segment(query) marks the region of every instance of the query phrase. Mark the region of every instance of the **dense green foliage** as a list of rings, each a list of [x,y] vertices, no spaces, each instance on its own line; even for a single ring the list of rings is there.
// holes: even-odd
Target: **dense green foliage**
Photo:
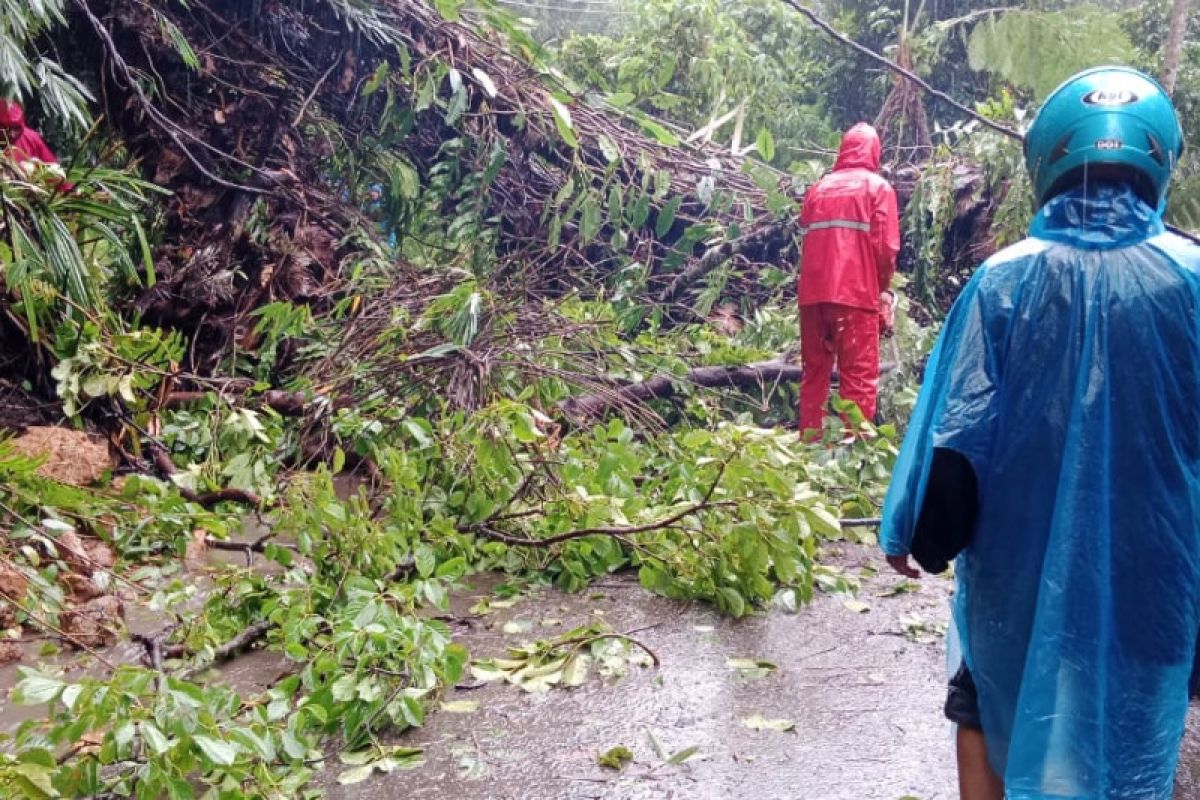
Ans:
[[[134,299],[155,286],[163,252],[194,258],[180,228],[163,225],[168,202],[105,124],[76,147],[69,194],[53,169],[4,176],[0,277],[5,295],[4,342],[22,338],[33,355],[9,378],[57,399],[71,424],[103,425],[131,465],[159,470],[77,489],[41,475],[0,440],[0,565],[29,581],[25,598],[4,597],[21,626],[54,634],[77,606],[63,582],[78,565],[63,538],[68,532],[112,547],[118,563],[89,577],[162,615],[166,627],[144,644],[147,663],[106,663],[113,653],[95,652],[87,677],[68,676],[59,657],[23,670],[12,701],[48,708],[0,746],[0,792],[6,796],[297,797],[339,750],[343,782],[420,764],[421,752],[382,744],[382,734],[416,726],[472,664],[439,616],[471,573],[500,570],[514,592],[531,583],[576,591],[617,570],[632,570],[650,592],[711,603],[732,616],[752,615],[781,594],[801,603],[821,584],[820,545],[844,537],[840,518],[876,516],[921,360],[936,332],[902,316],[880,407],[890,424],[877,429],[845,408],[851,436],[833,419],[824,443],[804,446],[791,430],[795,390],[767,381],[755,388],[700,390],[685,379],[690,369],[787,359],[796,349],[791,270],[727,254],[696,283],[684,317],[674,319],[650,293],[707,252],[794,212],[795,190],[768,164],[809,180],[827,166],[840,128],[876,114],[894,81],[876,66],[825,38],[779,1],[648,0],[618,37],[568,37],[547,62],[521,25],[491,4],[434,3],[447,19],[465,18],[522,58],[547,107],[488,116],[505,76],[467,69],[431,53],[382,6],[330,0],[290,4],[292,13],[326,11],[357,38],[389,53],[337,102],[321,107],[316,77],[291,125],[324,145],[315,187],[356,212],[342,239],[323,246],[343,259],[341,271],[308,300],[266,293],[199,370],[203,321],[147,326]],[[980,2],[829,2],[821,8],[840,29],[875,49],[902,55],[934,83],[994,119],[1020,125],[1048,85],[1098,51],[1150,67],[1163,36],[1164,2],[1120,13],[1058,2],[1001,13]],[[1019,147],[942,108],[934,110],[933,160],[905,177],[906,304],[920,320],[936,319],[985,250],[1019,239],[1029,213]],[[0,72],[60,131],[82,130],[89,89],[59,69],[45,32],[68,22],[63,2],[0,3]],[[246,241],[284,255],[248,281],[235,252],[197,283],[210,290],[272,284],[274,271],[319,261],[321,247],[288,240],[267,199],[254,196],[238,226]],[[544,690],[588,679],[572,644],[527,642],[504,663],[475,664],[474,674]],[[262,692],[238,694],[209,669],[246,633],[286,663],[285,674]],[[693,134],[747,159],[682,178],[650,160]],[[172,3],[148,18],[190,77],[212,69],[180,25],[189,4]],[[580,395],[605,398],[652,376],[672,376],[675,395],[572,417],[569,403]],[[512,230],[522,222],[548,250],[547,263],[524,263]],[[247,561],[195,567],[196,546],[243,548]],[[504,198],[516,176],[551,187],[545,204]],[[1196,65],[1189,51],[1179,94],[1185,120],[1195,115]],[[629,125],[600,135],[578,122],[600,106]],[[571,104],[555,70],[607,102]],[[304,416],[271,406],[267,389],[298,397]],[[1189,173],[1175,213],[1186,220],[1196,204]],[[980,236],[960,232],[965,207],[979,209]],[[587,628],[566,638],[594,644],[616,632]],[[247,497],[268,529],[244,530]],[[953,259],[954,237],[966,240],[971,267]],[[341,483],[351,466],[371,473],[370,481]],[[166,397],[183,381],[192,396],[173,404]]]
[[[717,0],[654,0],[636,5],[637,19],[619,40],[601,36],[576,36],[563,42],[558,53],[564,69],[582,82],[606,92],[614,103],[635,106],[698,131],[716,122],[707,138],[742,152],[755,145],[759,156],[783,167],[815,158],[837,142],[823,108],[822,75],[829,67],[811,56],[828,45],[798,17],[776,0],[730,4]]]

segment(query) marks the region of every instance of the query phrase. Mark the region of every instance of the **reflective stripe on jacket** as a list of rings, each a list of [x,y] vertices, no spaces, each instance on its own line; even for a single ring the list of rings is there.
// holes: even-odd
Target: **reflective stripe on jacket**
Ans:
[[[798,294],[800,305],[831,303],[866,309],[878,309],[880,293],[888,288],[893,277],[900,244],[897,204],[895,191],[879,174],[881,143],[875,129],[864,123],[858,123],[844,136],[834,170],[815,183],[805,196],[800,222],[803,238]]]

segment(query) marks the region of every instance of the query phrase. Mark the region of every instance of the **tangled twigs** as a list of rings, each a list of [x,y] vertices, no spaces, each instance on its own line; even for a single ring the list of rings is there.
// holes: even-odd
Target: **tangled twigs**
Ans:
[[[739,388],[745,390],[753,390],[784,383],[798,383],[803,376],[803,370],[799,365],[780,360],[775,360],[740,366],[694,368],[682,376],[660,375],[615,389],[569,398],[559,405],[563,413],[573,424],[580,425],[603,418],[610,411],[636,405],[652,399],[669,399],[677,393],[679,382],[709,388]]]
[[[485,522],[459,527],[460,532],[478,534],[511,545],[537,547],[544,547],[592,535],[603,535],[615,537],[621,537],[669,528],[685,518],[713,505],[712,498],[726,470],[728,461],[721,463],[716,476],[709,486],[701,500],[672,515],[657,521],[636,526],[591,527],[574,530],[539,539],[519,537],[506,533]]]
[[[204,662],[181,670],[177,674],[182,680],[190,680],[205,669],[232,658],[259,641],[276,626],[270,620],[258,620],[245,628],[228,641],[214,649],[212,657]],[[151,635],[133,634],[131,638],[145,649],[147,660],[160,676],[166,674],[163,665],[164,658],[182,658],[189,654],[188,648],[182,644],[167,644],[166,642],[179,628],[179,623],[174,623]]]
[[[153,105],[125,61],[107,29],[91,10],[86,0],[75,0],[75,4],[87,18],[104,45],[108,56],[126,84],[137,96],[144,111],[171,140],[182,154],[207,178],[217,184],[227,188],[257,194],[262,193],[264,189],[247,186],[229,181],[215,174],[205,166],[185,144],[180,137],[181,132],[208,149],[215,149],[174,123]],[[220,154],[241,166],[257,171],[254,167],[227,153]]]
[[[772,244],[783,250],[783,243],[797,232],[796,220],[790,217],[782,222],[766,225],[741,237],[710,248],[699,258],[686,268],[663,290],[654,299],[657,304],[666,305],[674,303],[692,286],[715,268],[737,255],[753,249],[760,249]]]
[[[307,393],[273,389],[264,392],[257,397],[252,399],[250,403],[267,407],[284,416],[302,416],[309,405],[310,399]],[[200,402],[211,396],[211,392],[194,390],[176,390],[165,393],[160,407],[173,408]]]
[[[164,656],[164,643],[178,628],[178,624],[173,624],[152,635],[147,635],[135,633],[131,636],[132,640],[142,645],[145,650],[145,654],[150,666],[156,673],[155,680],[157,689],[161,691],[161,683],[164,670],[163,664]]]
[[[276,532],[270,532],[251,542],[239,542],[217,539],[210,536],[205,538],[204,542],[206,547],[216,550],[245,553],[247,566],[251,566],[253,554],[265,552],[266,546],[276,537]],[[298,552],[299,548],[295,544],[285,543],[280,543],[275,545]]]
[[[190,680],[200,673],[216,664],[229,660],[265,637],[275,626],[274,622],[264,619],[252,623],[224,644],[216,648],[213,652],[212,658],[182,670],[178,675],[183,680]]]
[[[583,636],[562,642],[563,645],[571,645],[570,652],[575,652],[597,641],[612,639],[626,641],[642,650],[651,658],[654,668],[658,669],[661,665],[660,657],[652,649],[631,635],[652,626],[643,627],[626,633],[609,632]]]
[[[215,491],[199,493],[189,488],[175,484],[181,496],[190,502],[209,508],[221,502],[235,502],[258,507],[264,507],[264,500],[255,493],[245,490],[229,487]],[[165,448],[154,441],[145,445],[157,469],[168,479],[178,471]]]

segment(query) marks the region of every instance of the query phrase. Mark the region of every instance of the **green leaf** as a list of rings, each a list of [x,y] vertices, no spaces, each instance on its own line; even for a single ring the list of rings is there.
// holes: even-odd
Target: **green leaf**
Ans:
[[[40,747],[30,747],[27,749],[21,750],[18,755],[19,762],[25,764],[38,765],[48,769],[52,769],[59,766],[53,754],[49,751]]]
[[[466,561],[461,555],[441,563],[434,572],[434,577],[441,579],[455,580],[462,576],[467,570],[468,566]]]
[[[599,232],[602,224],[601,217],[601,208],[595,197],[589,195],[583,205],[579,229],[580,245],[584,246],[591,242]]]
[[[479,702],[471,700],[458,700],[443,702],[440,707],[441,711],[448,713],[461,714],[467,714],[476,712],[479,707]]]
[[[39,673],[29,668],[20,666],[19,670],[23,677],[14,688],[11,697],[13,702],[19,705],[35,705],[50,702],[58,697],[66,685],[62,680]]]
[[[153,722],[144,722],[139,724],[138,730],[149,748],[156,755],[160,755],[166,752],[170,747],[170,742],[163,732]]]
[[[236,741],[248,752],[254,753],[266,761],[274,761],[278,756],[270,734],[260,735],[250,728],[240,728],[229,731],[229,736]]]
[[[738,671],[742,677],[751,678],[762,678],[777,670],[778,666],[771,661],[760,659],[738,658],[728,658],[725,663],[729,668]]]
[[[331,694],[334,700],[338,702],[345,702],[354,699],[356,695],[357,681],[355,675],[351,674],[344,674],[335,681],[330,688]]]
[[[621,159],[620,151],[616,143],[607,134],[601,134],[598,138],[598,144],[603,155],[609,163],[615,163]]]
[[[342,785],[350,785],[359,783],[370,777],[375,772],[375,762],[366,764],[348,769],[339,774],[337,778],[337,782]]]
[[[570,657],[563,669],[561,685],[569,687],[577,687],[583,685],[587,678],[592,661],[591,657],[585,654],[577,654]]]
[[[434,5],[439,14],[448,21],[458,21],[460,18],[460,12],[465,0],[434,0]]]
[[[625,107],[631,104],[636,98],[635,94],[628,92],[618,92],[608,96],[607,101],[612,105],[619,108]]]
[[[238,749],[234,744],[206,736],[197,736],[192,737],[195,743],[209,760],[220,766],[231,766],[237,758]]]
[[[1086,67],[1101,63],[1130,63],[1137,60],[1136,49],[1123,26],[1121,16],[1108,10],[1084,5],[1064,11],[1034,11],[1021,9],[999,15],[990,15],[975,25],[968,39],[968,63],[971,69],[992,72],[1010,82],[1033,90],[1038,99],[1043,98],[1064,79]]]
[[[307,749],[291,730],[285,730],[281,735],[281,740],[286,754],[293,760],[301,760],[307,756]]]
[[[48,800],[61,797],[60,793],[52,786],[53,771],[41,765],[25,763],[10,767],[6,767],[0,776],[10,775],[20,792],[17,796],[27,800]]]
[[[470,666],[470,670],[473,677],[480,682],[489,682],[504,679],[508,677],[511,672],[498,666],[493,661],[485,661],[473,662]]]
[[[673,54],[669,54],[660,65],[654,77],[654,84],[657,89],[664,89],[674,76],[677,66],[677,57]]]
[[[83,686],[79,684],[71,684],[66,687],[62,693],[60,700],[68,709],[72,708],[83,690]]]
[[[364,97],[369,97],[381,88],[387,79],[390,71],[390,63],[385,60],[380,62],[372,76],[364,85],[361,92]]]
[[[744,597],[735,589],[731,587],[720,587],[718,590],[718,603],[722,608],[735,617],[740,617],[744,615],[746,611],[746,602]]]
[[[622,745],[618,745],[610,749],[597,757],[597,762],[599,766],[610,769],[617,770],[623,769],[624,766],[633,759],[633,754],[628,748]]]
[[[680,140],[675,135],[662,125],[646,117],[643,117],[638,120],[640,126],[647,134],[651,136],[659,143],[670,147],[679,146]]]
[[[565,105],[550,95],[549,100],[556,127],[561,138],[572,148],[578,148],[579,142],[575,134],[569,109]]]
[[[379,756],[377,749],[373,748],[362,749],[364,750],[350,751],[342,751],[339,755],[339,760],[344,764],[348,766],[360,766],[376,760]]]
[[[443,122],[448,126],[453,126],[460,119],[467,108],[468,104],[468,97],[465,88],[460,87],[453,93]]]
[[[795,722],[785,719],[769,719],[757,714],[741,720],[742,725],[755,731],[772,730],[782,732],[791,732],[795,730]]]
[[[648,194],[642,194],[635,203],[632,208],[630,219],[630,224],[635,228],[639,228],[645,224],[649,216],[650,210],[650,198]]]
[[[775,142],[769,130],[764,128],[759,131],[756,140],[756,146],[759,153],[763,160],[769,162],[774,160],[775,154]]]
[[[843,532],[839,520],[823,507],[819,506],[803,506],[801,510],[816,533],[827,538],[837,540],[843,538]]]
[[[168,18],[161,14],[155,12],[161,28],[167,35],[176,49],[185,65],[193,71],[200,71],[200,62],[193,48],[178,27]]]
[[[682,203],[682,196],[676,194],[664,204],[657,217],[655,227],[656,236],[661,239],[670,231],[673,225],[678,211]]]
[[[677,765],[682,764],[697,754],[700,748],[697,744],[683,749],[673,754],[667,760],[667,764]]]

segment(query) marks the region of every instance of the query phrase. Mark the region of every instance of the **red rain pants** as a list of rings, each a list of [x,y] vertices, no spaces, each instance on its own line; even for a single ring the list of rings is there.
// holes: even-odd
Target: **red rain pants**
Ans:
[[[821,430],[828,400],[832,370],[836,363],[840,374],[840,398],[855,402],[867,420],[875,418],[879,372],[879,341],[880,331],[879,312],[829,303],[820,303],[800,307],[801,356],[804,373],[800,393],[800,427],[802,433]]]

